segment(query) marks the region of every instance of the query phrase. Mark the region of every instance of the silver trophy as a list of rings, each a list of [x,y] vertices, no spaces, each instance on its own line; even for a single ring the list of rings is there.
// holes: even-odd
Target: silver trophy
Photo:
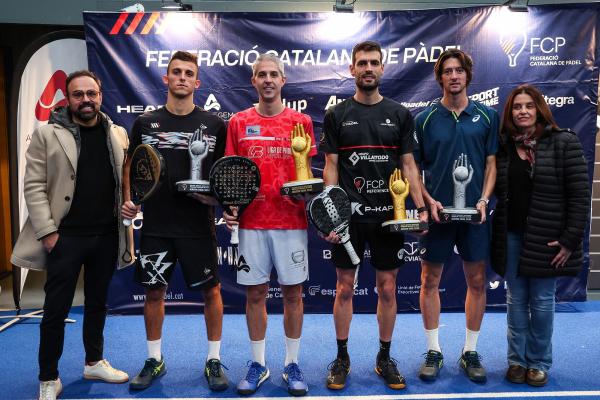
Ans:
[[[209,144],[203,135],[203,131],[207,127],[201,124],[201,127],[194,132],[190,138],[188,144],[188,152],[190,156],[190,179],[177,182],[176,185],[178,191],[189,193],[210,193],[210,185],[208,180],[202,179],[202,162],[208,156]]]
[[[454,161],[452,175],[454,186],[454,200],[453,207],[444,207],[440,212],[440,222],[454,222],[458,221],[465,222],[481,222],[481,217],[480,212],[474,207],[466,207],[466,188],[472,179],[473,173],[473,167],[468,163],[467,154],[461,153],[458,158]]]

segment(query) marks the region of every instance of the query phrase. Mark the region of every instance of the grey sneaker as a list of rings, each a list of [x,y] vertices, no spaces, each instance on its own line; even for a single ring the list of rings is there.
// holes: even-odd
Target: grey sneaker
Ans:
[[[425,361],[422,365],[419,372],[419,378],[425,381],[434,381],[437,379],[440,370],[443,366],[443,356],[441,352],[433,350],[429,350],[425,355]]]
[[[215,391],[222,391],[227,389],[229,385],[228,379],[224,372],[223,368],[228,369],[217,359],[209,359],[205,365],[204,374],[207,380],[210,390]]]
[[[140,390],[145,389],[151,386],[152,382],[162,376],[167,372],[164,360],[162,356],[160,361],[158,361],[153,358],[148,358],[145,362],[144,366],[138,375],[133,378],[130,383],[130,389],[136,390]]]
[[[469,379],[474,382],[481,383],[486,382],[487,378],[485,370],[481,363],[481,356],[475,351],[468,351],[463,353],[459,360],[459,363],[461,367],[465,372]]]

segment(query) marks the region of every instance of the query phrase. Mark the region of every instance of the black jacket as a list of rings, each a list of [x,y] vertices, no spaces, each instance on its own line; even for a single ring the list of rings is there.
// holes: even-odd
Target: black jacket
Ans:
[[[533,183],[525,233],[519,261],[519,275],[531,277],[547,277],[565,275],[576,275],[582,266],[582,241],[586,227],[589,223],[590,199],[589,178],[581,144],[575,134],[568,130],[555,130],[548,126],[538,141],[535,156],[536,161],[533,173]],[[497,175],[495,194],[498,200],[492,223],[492,240],[491,261],[493,270],[504,277],[506,267],[507,213],[508,191],[508,168],[509,158],[508,147],[515,143],[502,137],[497,159]],[[547,243],[556,240],[573,252],[571,256],[564,267],[555,269],[550,263],[561,248],[547,246]]]

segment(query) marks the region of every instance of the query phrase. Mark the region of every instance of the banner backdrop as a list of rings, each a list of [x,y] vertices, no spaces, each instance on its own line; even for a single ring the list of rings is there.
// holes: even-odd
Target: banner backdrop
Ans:
[[[270,52],[280,56],[286,67],[287,82],[283,90],[284,104],[312,117],[319,140],[325,109],[354,94],[354,81],[349,72],[352,45],[368,38],[380,42],[384,51],[385,72],[380,86],[382,94],[402,103],[415,114],[442,94],[433,76],[433,65],[444,49],[460,48],[471,54],[475,63],[473,80],[468,90],[471,97],[501,111],[510,90],[524,82],[536,84],[543,92],[559,124],[577,131],[583,145],[591,174],[593,170],[598,79],[597,43],[598,5],[587,4],[555,7],[529,7],[529,12],[510,12],[506,7],[487,7],[436,10],[346,13],[84,13],[89,66],[103,79],[104,110],[118,123],[130,129],[137,115],[161,106],[166,98],[166,89],[161,80],[172,52],[186,49],[198,55],[202,86],[195,96],[196,103],[226,120],[234,113],[250,106],[258,99],[250,82],[251,65],[259,53]],[[335,273],[330,261],[329,245],[318,237],[312,228],[309,233],[310,279],[305,288],[305,307],[307,312],[331,312],[335,289]],[[420,281],[417,238],[407,237],[402,256],[408,261],[399,273],[397,284],[399,310],[417,310]],[[244,312],[244,289],[235,283],[232,252],[224,224],[218,220],[220,262],[224,301],[228,312]],[[110,295],[110,308],[117,312],[139,311],[143,298],[143,289],[132,282],[132,268],[116,273]],[[459,257],[455,254],[446,266],[440,289],[443,308],[463,307],[466,287]],[[368,249],[355,294],[355,312],[374,312],[377,294]],[[581,273],[576,279],[560,279],[557,298],[562,301],[585,301],[588,257]],[[169,304],[180,306],[201,305],[201,295],[186,290],[179,273],[167,293]],[[505,282],[489,270],[488,304],[505,304]],[[281,311],[281,293],[274,278],[268,296],[271,310]],[[314,162],[316,176],[322,176],[323,158],[321,153]],[[387,182],[366,182],[363,190],[375,190]],[[361,212],[362,204],[354,204],[355,212]]]

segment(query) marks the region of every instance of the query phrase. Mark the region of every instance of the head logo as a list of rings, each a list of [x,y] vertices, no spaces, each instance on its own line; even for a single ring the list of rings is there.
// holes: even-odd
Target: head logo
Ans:
[[[315,296],[316,294],[320,292],[320,285],[318,286],[310,286],[308,289],[308,291],[311,296]]]
[[[509,62],[509,67],[515,67],[516,65],[517,58],[526,46],[527,36],[524,31],[520,32],[505,33],[501,34],[499,39],[499,43],[504,53],[508,56]]]
[[[357,177],[355,178],[354,179],[354,184],[359,194],[360,193],[361,193],[363,186],[364,188],[365,183],[365,179],[362,177]]]
[[[353,152],[348,158],[350,162],[351,162],[353,166],[360,160],[360,158],[356,152]]]
[[[67,74],[62,70],[57,70],[51,77],[37,102],[35,109],[35,115],[37,120],[41,122],[47,122],[51,113],[54,108],[67,105],[66,94],[66,84]]]
[[[211,92],[207,98],[206,103],[205,101],[204,110],[209,111],[213,109],[217,111],[221,111],[221,106],[214,95]]]

